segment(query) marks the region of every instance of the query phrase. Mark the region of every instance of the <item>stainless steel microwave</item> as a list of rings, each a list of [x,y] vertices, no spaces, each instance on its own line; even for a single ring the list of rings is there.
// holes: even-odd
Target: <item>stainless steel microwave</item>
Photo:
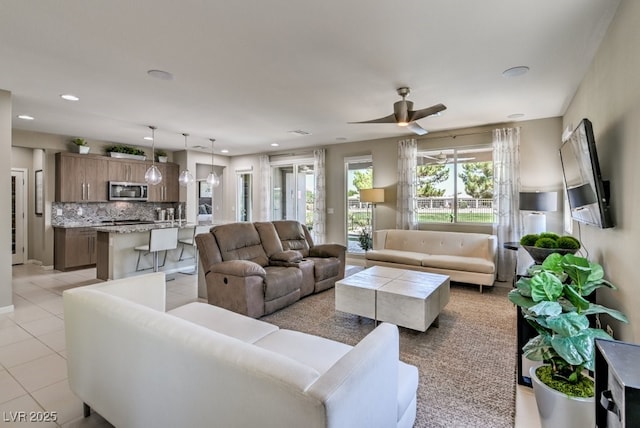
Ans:
[[[109,200],[118,201],[148,201],[148,185],[145,183],[137,183],[119,182],[109,181]]]

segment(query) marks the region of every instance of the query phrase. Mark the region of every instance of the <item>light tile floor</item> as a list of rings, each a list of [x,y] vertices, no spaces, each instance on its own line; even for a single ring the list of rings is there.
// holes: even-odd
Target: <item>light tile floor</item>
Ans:
[[[112,427],[109,423],[94,412],[88,419],[82,417],[82,403],[69,389],[67,379],[62,292],[66,289],[98,282],[95,278],[95,269],[90,269],[68,272],[49,270],[33,264],[13,266],[13,294],[14,312],[0,315],[0,427],[62,427],[66,428],[97,427]],[[170,276],[173,280],[167,282],[167,305],[169,309],[197,300],[197,279],[195,275],[174,274]],[[530,388],[518,386],[516,396],[516,428],[536,428],[540,426],[533,394]],[[56,412],[56,422],[26,422],[18,420],[24,415],[28,418],[30,413],[47,416],[46,412]]]

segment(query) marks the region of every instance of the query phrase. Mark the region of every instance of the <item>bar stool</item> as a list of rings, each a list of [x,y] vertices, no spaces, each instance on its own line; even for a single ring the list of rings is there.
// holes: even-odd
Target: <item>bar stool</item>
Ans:
[[[151,253],[153,254],[153,271],[156,272],[165,265],[168,250],[175,249],[177,248],[178,238],[178,230],[177,226],[172,228],[167,228],[151,229],[149,232],[149,243],[145,245],[134,247],[134,251],[138,251],[138,258],[136,266],[136,271],[144,270],[149,268],[140,269],[139,266],[141,256]],[[158,253],[161,251],[165,251],[162,265],[158,266]]]
[[[208,225],[199,225],[194,227],[194,231],[192,236],[188,238],[181,239],[178,241],[181,245],[181,250],[179,258],[179,262],[180,261],[188,259],[183,257],[184,250],[186,245],[189,245],[194,247],[195,268],[193,273],[197,273],[198,265],[198,255],[197,246],[195,241],[195,237],[200,234],[208,233],[212,226]]]

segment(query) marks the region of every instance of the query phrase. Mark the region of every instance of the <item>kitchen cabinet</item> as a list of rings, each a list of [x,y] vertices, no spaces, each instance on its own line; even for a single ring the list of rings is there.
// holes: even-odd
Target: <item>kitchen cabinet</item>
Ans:
[[[54,269],[62,271],[90,267],[96,265],[96,257],[97,233],[94,228],[86,227],[78,228],[54,228]]]
[[[115,159],[109,159],[109,181],[136,183],[144,183],[145,181],[144,176],[149,163],[142,161]]]
[[[102,156],[60,152],[55,154],[56,168],[55,199],[58,202],[90,202],[107,201],[108,197],[108,188],[109,161]]]
[[[162,175],[162,181],[157,185],[149,185],[149,202],[179,202],[179,185],[178,181],[179,173],[179,165],[174,163],[154,163],[159,169]]]

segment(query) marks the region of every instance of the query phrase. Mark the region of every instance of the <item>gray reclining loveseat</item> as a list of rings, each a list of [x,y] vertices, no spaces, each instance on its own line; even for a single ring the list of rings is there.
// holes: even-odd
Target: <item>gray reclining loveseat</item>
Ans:
[[[196,236],[196,242],[207,285],[208,303],[256,318],[283,308],[308,295],[333,287],[336,281],[344,278],[346,247],[338,244],[328,244],[314,245],[307,228],[299,222],[283,220],[271,222],[233,223],[213,227],[210,232]]]

